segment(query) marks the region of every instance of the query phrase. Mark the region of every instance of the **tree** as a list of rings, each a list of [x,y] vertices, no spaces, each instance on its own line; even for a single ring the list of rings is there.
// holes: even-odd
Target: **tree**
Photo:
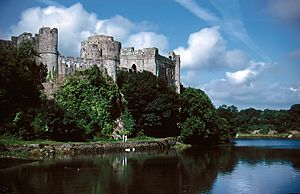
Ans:
[[[238,110],[236,106],[233,105],[229,106],[228,106],[224,104],[217,109],[217,113],[220,118],[224,118],[228,124],[228,126],[230,129],[231,130],[235,130],[237,126],[236,123],[236,118],[238,114]]]
[[[40,102],[40,96],[43,89],[42,83],[45,81],[47,73],[46,67],[42,64],[36,64],[36,58],[38,55],[30,41],[23,41],[17,48],[7,49],[1,49],[0,53],[0,123],[3,125],[10,125],[16,116],[19,111],[18,115],[22,115],[18,121],[17,124],[29,130],[30,126],[31,114],[35,107],[39,106]],[[16,126],[12,127],[16,129]]]
[[[180,108],[178,95],[175,91],[175,88],[169,87],[164,80],[155,76],[152,73],[145,71],[136,73],[134,72],[119,72],[117,79],[117,83],[127,102],[127,106],[129,111],[132,115],[136,123],[135,132],[132,134],[135,135],[141,132],[145,133],[146,135],[160,137],[170,136],[174,136],[179,134],[179,130],[177,124],[179,121],[179,108]]]
[[[113,120],[120,115],[120,113],[117,102],[119,98],[119,94],[117,86],[113,82],[112,78],[100,71],[100,70],[96,65],[83,71],[79,71],[73,76],[68,77],[55,95],[55,101],[60,108],[64,111],[64,124],[74,125],[78,128],[84,129],[85,134],[87,138],[90,138],[97,133],[104,135],[108,135],[112,132],[114,125]]]
[[[180,125],[181,131],[181,138],[185,143],[196,144],[204,144],[208,143],[212,144],[229,141],[231,137],[234,133],[229,130],[227,121],[219,117],[218,116],[214,107],[212,103],[209,98],[202,90],[188,87],[190,88],[184,88],[180,96],[181,98],[181,121]]]

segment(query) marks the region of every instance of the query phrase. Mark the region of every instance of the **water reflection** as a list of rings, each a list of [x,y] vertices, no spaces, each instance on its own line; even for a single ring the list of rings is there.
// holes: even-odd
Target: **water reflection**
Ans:
[[[32,163],[8,168],[0,170],[0,188],[8,188],[15,193],[100,193],[111,194],[116,193],[120,194],[125,193],[133,194],[152,193],[158,194],[163,193],[221,193],[244,193],[271,193],[267,191],[281,192],[286,193],[300,191],[300,186],[296,183],[300,183],[300,164],[299,149],[273,149],[262,147],[251,147],[218,146],[214,147],[206,147],[189,149],[179,152],[172,150],[163,152],[111,154],[92,157],[78,157],[70,159],[60,160],[52,160]]]

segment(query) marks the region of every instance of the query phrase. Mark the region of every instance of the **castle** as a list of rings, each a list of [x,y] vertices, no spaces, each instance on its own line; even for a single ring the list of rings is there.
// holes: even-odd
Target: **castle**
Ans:
[[[180,56],[175,54],[174,52],[170,52],[168,58],[160,55],[157,48],[145,48],[141,50],[134,50],[134,47],[122,48],[121,43],[113,39],[113,37],[104,35],[94,35],[81,42],[80,57],[65,57],[60,54],[58,50],[58,29],[56,28],[43,27],[39,29],[39,33],[34,36],[30,33],[23,33],[17,37],[13,36],[10,40],[0,40],[0,48],[5,48],[17,46],[24,40],[28,40],[32,42],[39,55],[36,62],[46,64],[48,71],[48,75],[52,75],[58,77],[72,74],[77,70],[83,69],[96,64],[100,69],[104,70],[116,81],[117,71],[134,71],[132,72],[148,71],[165,80],[170,86],[175,86],[178,93],[180,93]]]

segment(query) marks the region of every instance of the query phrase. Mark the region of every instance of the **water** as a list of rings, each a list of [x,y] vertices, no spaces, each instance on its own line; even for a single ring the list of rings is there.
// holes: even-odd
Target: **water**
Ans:
[[[124,193],[133,194],[153,193],[157,194],[206,193],[293,193],[300,192],[300,140],[236,140],[236,144],[232,146],[215,146],[189,149],[179,152],[172,150],[161,152],[108,154],[97,156],[83,156],[66,159],[47,160],[43,161],[23,164],[4,168],[6,161],[0,160],[2,168],[0,172],[0,193],[8,192],[13,193],[43,193],[47,194],[62,193],[87,193],[120,194]]]

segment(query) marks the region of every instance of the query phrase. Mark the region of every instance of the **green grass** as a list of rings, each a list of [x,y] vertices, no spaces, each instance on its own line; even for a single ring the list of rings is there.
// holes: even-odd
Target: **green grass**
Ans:
[[[275,134],[269,135],[271,134],[251,134],[239,133],[238,136],[238,138],[286,138],[291,134],[285,133]]]
[[[190,144],[185,144],[177,141],[175,145],[173,146],[172,147],[176,149],[181,150],[188,148],[192,147],[191,146]]]
[[[31,158],[31,155],[27,152],[23,152],[7,151],[3,151],[5,152],[0,152],[0,157],[4,157],[7,158],[5,157],[14,158]]]
[[[63,142],[52,141],[50,140],[23,140],[13,137],[0,137],[0,144],[58,144]]]
[[[85,142],[61,142],[49,140],[43,140],[39,139],[35,140],[22,140],[15,137],[7,136],[3,136],[1,137],[0,138],[0,144],[16,144],[20,145],[35,144],[67,144],[84,144],[103,143],[109,143],[122,142],[122,140],[116,140],[109,138],[96,138],[93,140]],[[159,138],[150,137],[146,136],[140,136],[142,137],[129,138],[127,142],[132,142],[147,141],[151,141],[159,139]]]
[[[158,140],[159,138],[144,136],[138,136],[140,137],[129,138],[128,141],[131,142],[148,141]]]

